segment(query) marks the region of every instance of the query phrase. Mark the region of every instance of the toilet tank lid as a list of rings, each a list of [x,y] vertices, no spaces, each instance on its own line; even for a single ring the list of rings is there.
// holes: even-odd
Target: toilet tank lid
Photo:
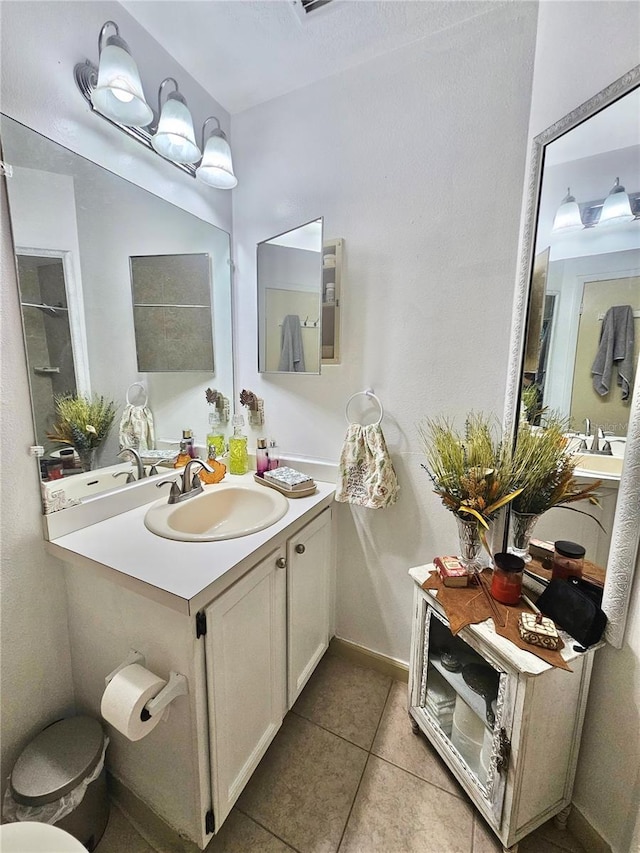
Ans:
[[[57,721],[43,730],[28,744],[19,757],[13,769],[10,781],[13,798],[23,805],[37,806],[54,801],[75,788],[91,773],[99,762],[104,744],[104,734],[100,723],[95,719],[85,716],[76,716]]]

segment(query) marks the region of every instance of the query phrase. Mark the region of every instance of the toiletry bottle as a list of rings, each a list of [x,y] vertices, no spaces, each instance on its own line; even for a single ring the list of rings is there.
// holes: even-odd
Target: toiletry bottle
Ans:
[[[257,476],[262,477],[264,476],[265,471],[269,470],[268,463],[269,463],[269,459],[267,451],[267,443],[265,439],[258,439],[256,454],[256,466]]]
[[[193,434],[191,430],[183,430],[183,440],[186,445],[186,451],[191,459],[196,457],[196,455]]]
[[[248,461],[247,438],[242,432],[244,424],[244,418],[240,413],[233,416],[234,435],[229,438],[229,473],[236,475],[240,475],[248,472]]]
[[[199,479],[205,484],[215,484],[219,482],[224,478],[227,469],[225,465],[216,458],[216,452],[214,444],[210,443],[208,446],[208,454],[207,463],[213,470],[211,473],[202,468],[199,471]]]
[[[279,467],[280,460],[279,450],[274,439],[269,440],[268,455],[268,470],[273,470]]]
[[[215,456],[218,458],[224,455],[225,449],[225,439],[221,425],[219,412],[217,410],[209,414],[209,432],[206,438],[208,451],[213,446],[215,450]]]
[[[188,451],[187,441],[183,439],[180,443],[180,448],[179,453],[174,463],[174,468],[181,468],[185,466],[190,460],[192,458]]]

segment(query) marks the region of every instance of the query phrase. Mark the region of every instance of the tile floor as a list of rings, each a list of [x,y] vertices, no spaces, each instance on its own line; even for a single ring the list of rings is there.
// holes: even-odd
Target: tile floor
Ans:
[[[424,737],[413,735],[406,713],[406,685],[328,654],[318,667],[221,830],[207,848],[207,853],[386,853],[501,853],[501,846],[470,803],[466,795]],[[110,823],[96,853],[155,853],[114,806]],[[551,821],[520,843],[519,853],[586,853],[571,833],[559,831]]]

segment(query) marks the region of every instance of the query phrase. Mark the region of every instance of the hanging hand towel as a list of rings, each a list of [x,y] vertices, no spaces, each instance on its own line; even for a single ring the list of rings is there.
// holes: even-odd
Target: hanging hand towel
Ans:
[[[598,350],[591,370],[594,390],[602,397],[610,392],[611,375],[615,363],[618,372],[617,383],[621,388],[623,401],[629,398],[633,377],[634,349],[634,325],[633,310],[630,305],[609,307],[603,319]]]
[[[151,412],[147,405],[147,397],[144,391],[144,403],[140,405],[130,404],[129,393],[134,386],[141,383],[135,383],[128,389],[126,397],[127,402],[120,422],[119,433],[119,439],[120,449],[131,448],[141,451],[155,449],[155,437],[153,417]]]
[[[366,425],[350,424],[346,436],[339,463],[338,483],[335,497],[336,501],[346,502],[374,509],[388,507],[396,502],[399,490],[396,474],[388,452],[382,430],[379,424]]]
[[[305,372],[305,365],[300,320],[299,315],[286,315],[283,320],[281,335],[281,353],[278,371]]]

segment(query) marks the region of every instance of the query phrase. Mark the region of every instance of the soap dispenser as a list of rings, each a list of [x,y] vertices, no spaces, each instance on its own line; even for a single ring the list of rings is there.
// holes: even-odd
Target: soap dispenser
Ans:
[[[269,460],[267,450],[267,444],[265,439],[258,439],[256,454],[256,471],[258,477],[264,477],[264,473],[269,470],[268,466]]]
[[[215,457],[219,458],[224,455],[225,449],[225,439],[222,428],[219,411],[215,410],[209,414],[209,432],[206,437],[208,453],[210,453],[212,445],[215,452]]]
[[[229,473],[235,475],[241,475],[248,473],[248,461],[247,438],[242,432],[244,425],[244,419],[242,414],[235,414],[232,420],[234,431],[233,435],[229,439]]]

